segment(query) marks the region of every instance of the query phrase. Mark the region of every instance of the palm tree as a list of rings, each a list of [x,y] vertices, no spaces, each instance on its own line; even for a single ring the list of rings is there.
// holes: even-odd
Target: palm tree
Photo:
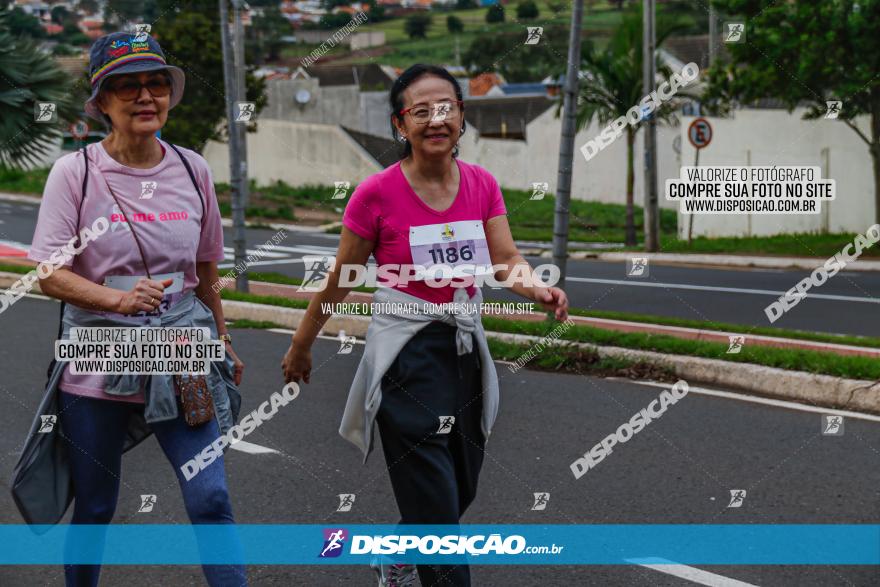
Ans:
[[[0,110],[3,114],[0,118],[0,165],[23,168],[37,163],[61,136],[65,122],[75,118],[78,109],[74,108],[72,98],[72,79],[58,67],[49,55],[42,52],[33,40],[12,35],[8,23],[8,13],[4,8],[0,13]],[[35,107],[38,102],[50,102],[56,104],[57,122],[45,123],[35,122]]]
[[[642,9],[640,4],[628,8],[616,30],[604,50],[598,51],[591,45],[587,46],[581,65],[583,80],[581,84],[578,102],[577,122],[579,130],[587,126],[596,118],[602,127],[627,113],[630,108],[638,105],[644,96],[642,76]],[[634,147],[636,135],[640,127],[627,124],[625,130],[627,143],[626,218],[625,238],[627,246],[635,246],[637,242],[634,218]],[[683,20],[672,21],[666,18],[658,18],[656,22],[657,47],[672,34],[686,28],[688,23]],[[670,102],[653,113],[658,119],[668,122],[672,121],[674,109]],[[670,69],[657,61],[657,72],[668,79],[672,73]]]

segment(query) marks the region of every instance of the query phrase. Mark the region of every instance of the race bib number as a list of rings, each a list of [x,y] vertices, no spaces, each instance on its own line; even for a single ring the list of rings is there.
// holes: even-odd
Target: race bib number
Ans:
[[[165,274],[153,275],[151,280],[158,281],[163,281],[169,279],[173,279],[172,284],[164,289],[164,296],[158,307],[152,312],[141,311],[133,315],[139,317],[158,316],[165,312],[170,306],[180,298],[184,283],[184,272],[174,272]],[[135,287],[138,281],[146,276],[115,276],[105,276],[104,286],[123,291],[130,291]]]
[[[492,273],[492,266],[482,221],[472,220],[410,227],[409,239],[413,265],[426,268],[415,270],[415,279],[450,277],[462,277]]]

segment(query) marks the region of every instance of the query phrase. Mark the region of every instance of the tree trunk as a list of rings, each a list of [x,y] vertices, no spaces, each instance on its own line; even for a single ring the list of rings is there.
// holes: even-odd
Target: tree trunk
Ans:
[[[875,223],[880,224],[880,91],[876,87],[872,91],[871,135],[871,144],[869,149],[872,159],[874,175],[875,209]]]
[[[627,166],[626,197],[625,244],[628,246],[637,246],[636,232],[634,222],[634,152],[635,134],[631,127],[627,129]]]

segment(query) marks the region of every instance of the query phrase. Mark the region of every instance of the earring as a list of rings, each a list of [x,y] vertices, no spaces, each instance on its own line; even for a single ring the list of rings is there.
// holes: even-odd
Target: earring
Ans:
[[[402,143],[406,143],[407,141],[407,140],[406,136],[402,135],[399,137],[399,141]]]

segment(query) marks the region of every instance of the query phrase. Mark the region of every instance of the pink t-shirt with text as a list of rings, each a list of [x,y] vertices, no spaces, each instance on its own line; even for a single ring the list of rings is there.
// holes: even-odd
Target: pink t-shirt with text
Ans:
[[[135,225],[151,275],[180,272],[184,275],[183,292],[166,296],[175,300],[198,285],[195,263],[224,260],[222,224],[210,169],[203,157],[188,149],[180,148],[191,168],[205,200],[204,214],[198,195],[180,157],[165,142],[160,140],[164,155],[159,165],[149,169],[129,168],[110,157],[100,142],[88,146],[89,168],[87,195],[82,203],[83,158],[80,152],[64,155],[55,162],[48,177],[28,258],[38,262],[48,261],[52,253],[60,249],[84,227],[91,227],[97,218],[103,216],[108,220],[110,228],[92,241],[65,266],[75,273],[95,283],[102,284],[107,276],[146,276],[146,272],[129,224]],[[66,392],[105,399],[124,399],[103,393],[103,375],[72,375],[66,369],[59,387]],[[146,324],[146,317],[125,317],[133,325]],[[120,211],[108,189],[108,183],[125,211]],[[143,401],[143,393],[125,397],[130,401]]]
[[[432,209],[415,193],[403,173],[398,162],[381,172],[371,176],[357,186],[344,211],[343,225],[360,236],[376,242],[373,254],[378,265],[393,264],[404,265],[421,264],[414,262],[411,241],[413,231],[436,228],[437,235],[449,233],[447,240],[452,241],[456,238],[447,226],[463,226],[468,220],[484,224],[491,218],[506,214],[502,193],[495,178],[482,167],[456,160],[460,174],[459,192],[449,208],[442,212]],[[422,281],[410,280],[406,286],[394,285],[399,290],[432,303],[451,303],[456,288],[449,286],[434,288]],[[441,236],[437,236],[438,246],[443,247]],[[468,287],[468,293],[472,297],[474,288]]]

